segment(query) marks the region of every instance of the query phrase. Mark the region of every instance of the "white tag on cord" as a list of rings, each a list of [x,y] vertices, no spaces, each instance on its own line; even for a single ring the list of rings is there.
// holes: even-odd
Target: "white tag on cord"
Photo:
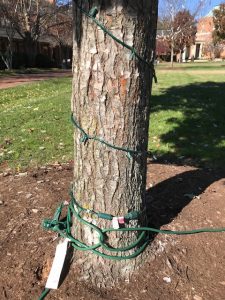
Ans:
[[[112,222],[112,227],[115,229],[119,229],[120,228],[119,221],[117,217],[113,217]]]
[[[49,289],[57,289],[58,287],[61,274],[66,256],[67,252],[69,239],[65,239],[65,240],[57,245],[56,250],[55,256],[53,262],[52,267],[49,274],[45,287]]]

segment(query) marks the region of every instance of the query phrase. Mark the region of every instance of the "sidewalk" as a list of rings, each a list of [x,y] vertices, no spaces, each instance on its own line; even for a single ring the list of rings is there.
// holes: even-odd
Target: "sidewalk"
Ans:
[[[62,70],[64,71],[54,72],[49,72],[37,74],[20,74],[13,76],[9,76],[0,78],[0,89],[2,89],[14,87],[20,85],[37,81],[41,81],[50,79],[68,77],[72,77],[72,73],[71,70]]]

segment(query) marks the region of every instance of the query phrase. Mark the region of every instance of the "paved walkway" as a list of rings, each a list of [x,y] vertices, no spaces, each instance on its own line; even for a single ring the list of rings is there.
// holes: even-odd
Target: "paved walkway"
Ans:
[[[0,89],[3,89],[13,87],[20,85],[37,81],[41,81],[50,79],[66,77],[72,77],[72,73],[71,70],[62,70],[64,71],[53,72],[49,72],[37,74],[20,74],[12,76],[0,77]]]

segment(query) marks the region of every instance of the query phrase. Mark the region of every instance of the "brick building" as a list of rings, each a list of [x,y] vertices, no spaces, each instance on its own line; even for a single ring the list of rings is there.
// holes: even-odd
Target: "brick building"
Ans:
[[[196,59],[209,59],[220,58],[224,59],[225,57],[225,47],[222,46],[224,45],[220,45],[216,47],[213,44],[213,34],[214,28],[213,15],[213,11],[218,8],[220,6],[216,6],[204,17],[199,20],[197,26],[197,30],[195,44],[193,45],[185,51],[183,59],[184,58],[190,58],[192,57]]]
[[[214,22],[213,21],[213,11],[220,6],[216,6],[204,17],[199,20],[197,24],[197,31],[196,35],[195,44],[191,45],[190,47],[186,47],[182,55],[182,60],[185,61],[191,59],[199,60],[220,58],[225,60],[225,46],[221,44],[221,45],[214,46],[213,41]],[[167,31],[165,30],[157,30],[157,42],[156,53],[157,57],[160,57],[166,60],[170,60],[170,50],[169,45],[166,41]],[[178,54],[173,57],[179,60],[179,56]]]
[[[199,21],[197,26],[196,41],[194,48],[195,52],[195,58],[202,58],[204,55],[204,48],[208,45],[212,44],[213,43],[213,39],[212,34],[214,29],[213,18],[214,17],[207,15],[209,16],[204,17],[201,19]]]

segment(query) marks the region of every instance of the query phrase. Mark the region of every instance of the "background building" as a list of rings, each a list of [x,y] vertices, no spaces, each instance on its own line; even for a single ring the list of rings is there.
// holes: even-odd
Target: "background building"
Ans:
[[[61,67],[70,67],[72,59],[72,29],[71,15],[63,9],[63,4],[57,11],[54,22],[63,25],[53,26],[50,25],[50,30],[46,33],[39,36],[38,39],[33,42],[35,50],[35,54],[34,63],[30,66],[27,54],[27,46],[24,39],[11,25],[6,19],[3,14],[0,13],[0,69],[6,69],[6,65],[4,59],[8,54],[10,50],[12,54],[12,67],[17,68],[38,67],[42,68]],[[45,0],[50,3],[50,6],[55,6],[55,0]],[[70,25],[64,25],[67,23],[71,23],[71,28]]]
[[[190,60],[225,59],[225,44],[215,45],[214,46],[213,39],[214,24],[213,19],[213,11],[220,6],[216,6],[204,17],[200,19],[197,24],[197,30],[194,44],[190,46],[185,48],[182,55],[182,60],[185,61]],[[170,50],[169,45],[166,39],[167,35],[167,30],[158,30],[157,37],[157,47],[156,52],[157,56],[165,60],[169,60],[170,54]]]

